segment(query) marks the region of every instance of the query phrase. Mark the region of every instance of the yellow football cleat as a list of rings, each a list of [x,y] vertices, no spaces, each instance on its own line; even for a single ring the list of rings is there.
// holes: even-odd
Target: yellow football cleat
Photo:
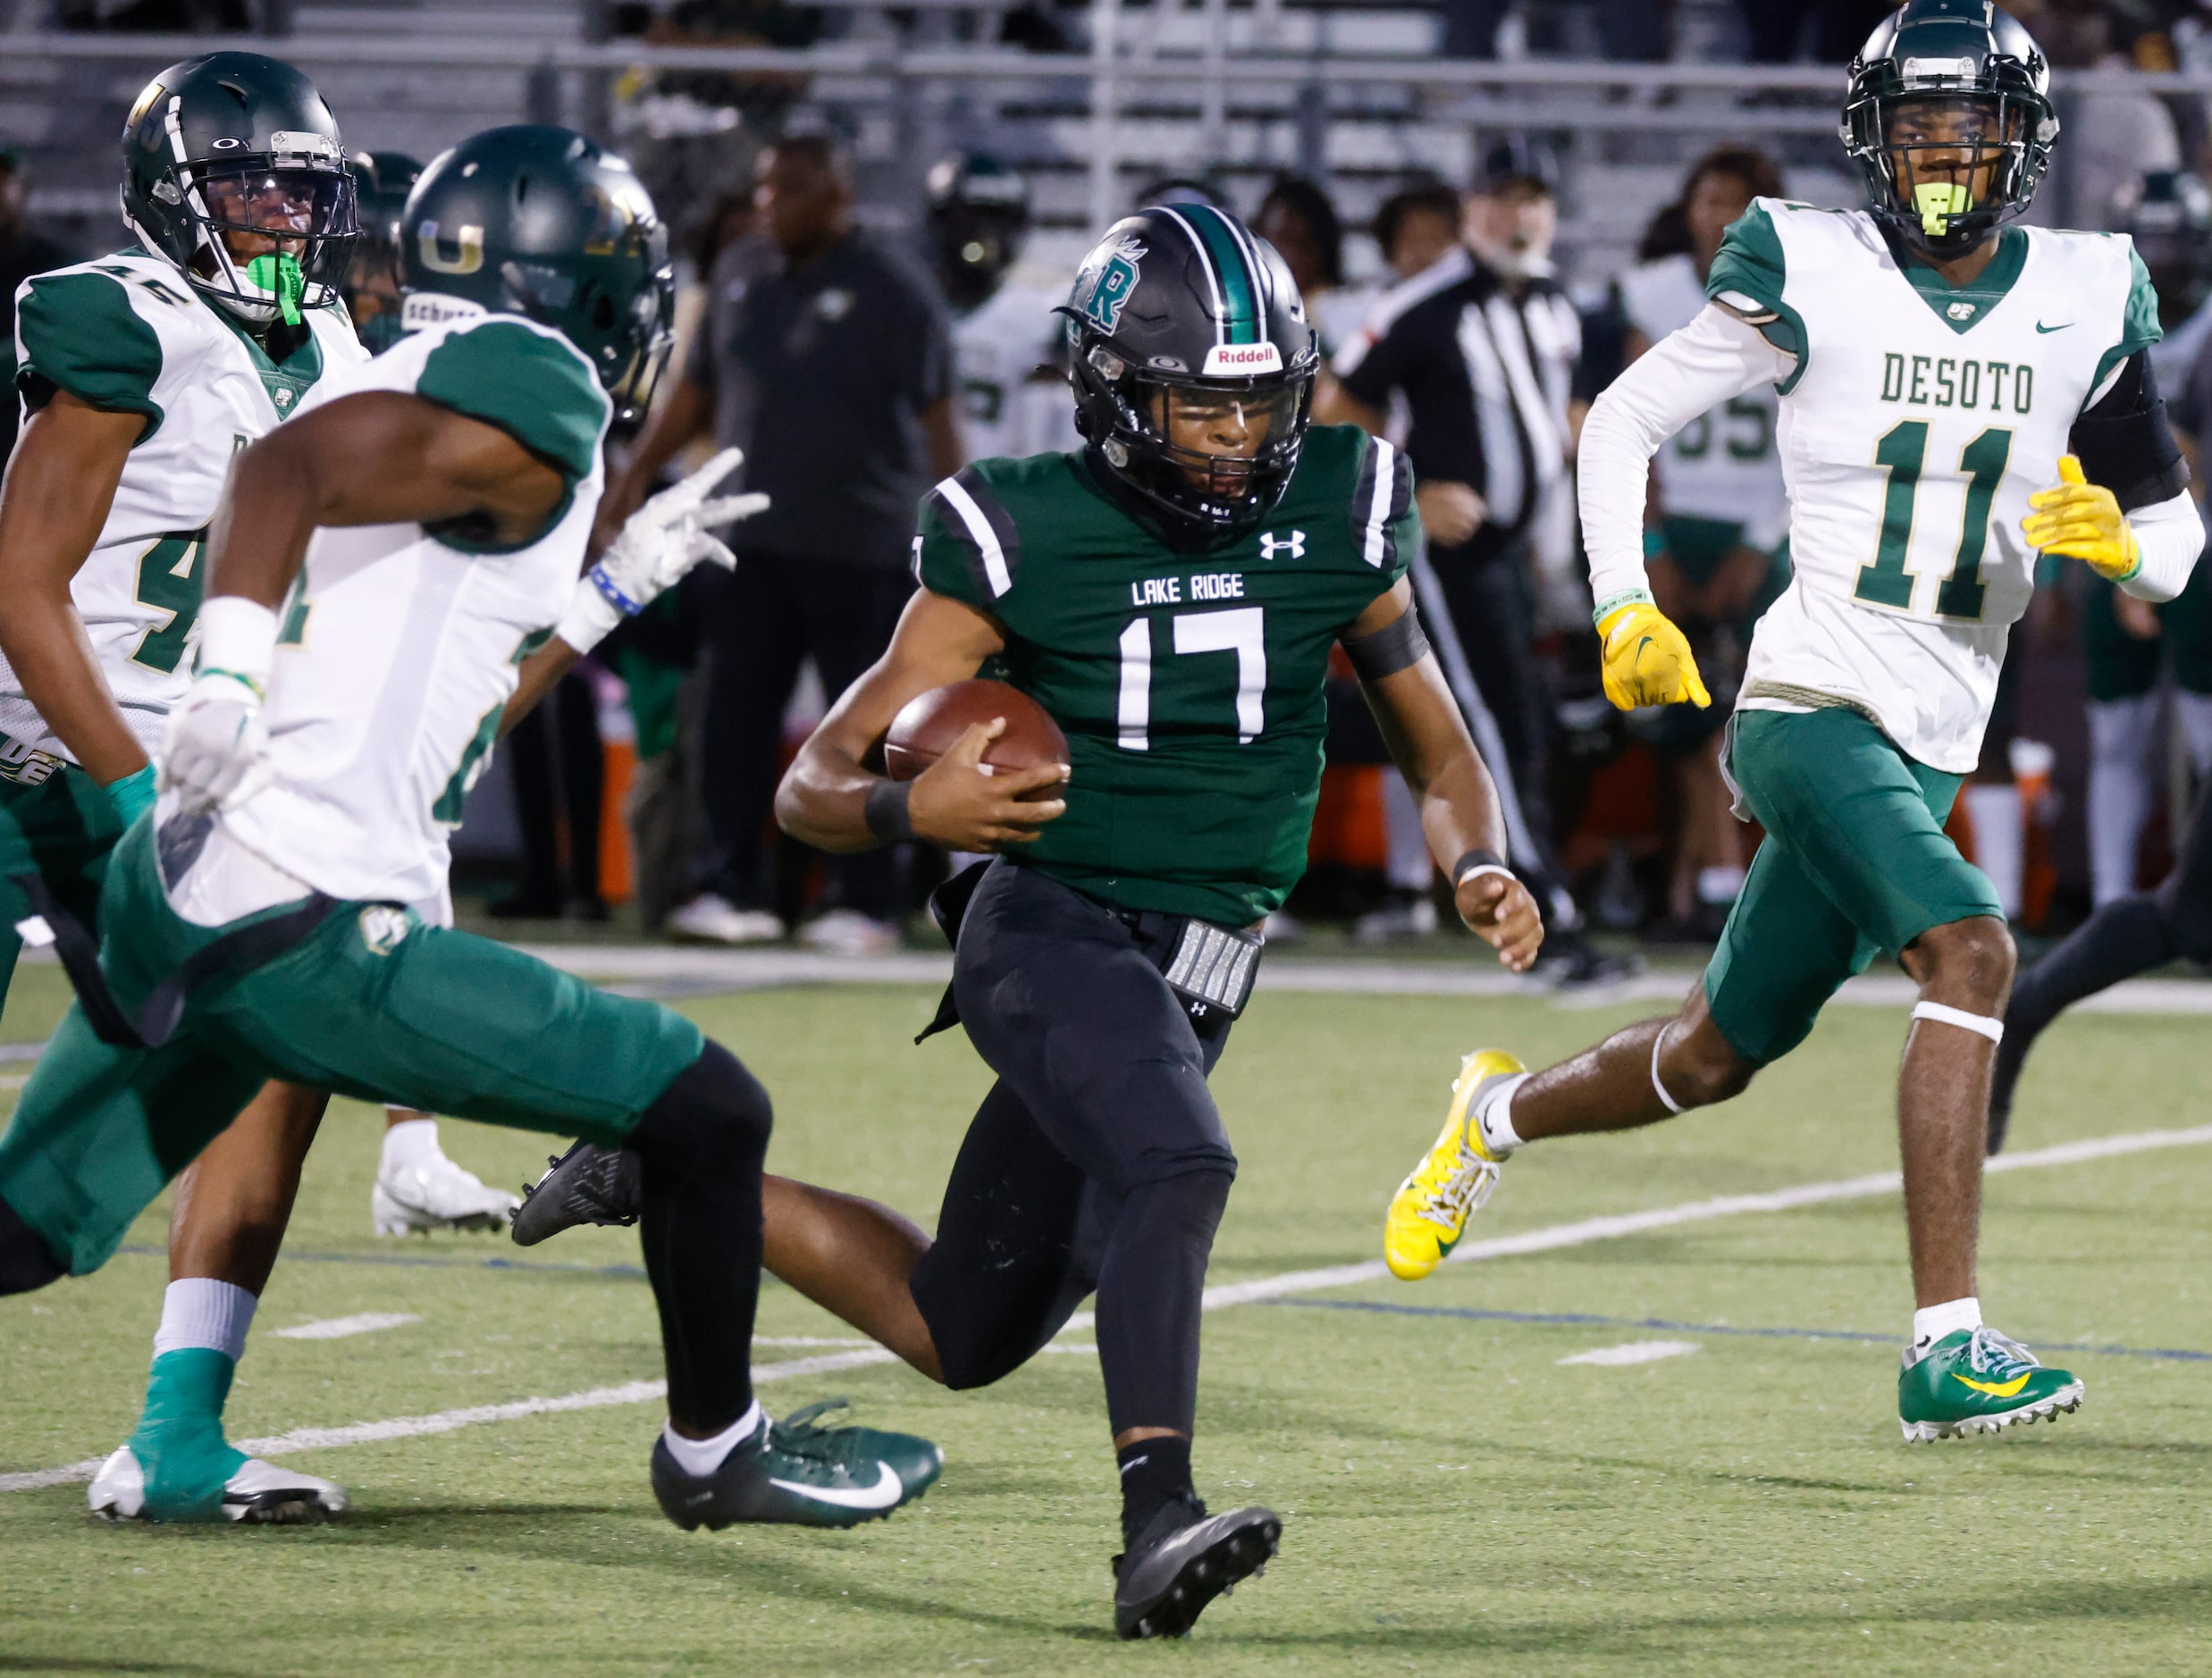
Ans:
[[[1459,1243],[1468,1217],[1484,1204],[1498,1182],[1501,1162],[1486,1149],[1471,1112],[1476,1094],[1489,1079],[1521,1074],[1527,1069],[1516,1057],[1501,1050],[1484,1050],[1466,1057],[1452,1087],[1452,1099],[1445,1125],[1425,1158],[1397,1190],[1386,1216],[1385,1262],[1394,1277],[1414,1281],[1427,1276]]]

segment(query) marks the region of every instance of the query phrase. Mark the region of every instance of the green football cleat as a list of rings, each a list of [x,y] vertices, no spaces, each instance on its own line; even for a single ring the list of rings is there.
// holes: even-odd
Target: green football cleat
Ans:
[[[804,1407],[779,1423],[764,1420],[759,1430],[734,1448],[712,1473],[694,1476],[678,1465],[663,1439],[656,1442],[652,1462],[652,1486],[666,1516],[687,1531],[704,1526],[714,1531],[740,1522],[843,1528],[881,1518],[924,1493],[942,1472],[942,1452],[931,1442],[916,1437],[854,1426],[821,1428],[815,1418],[847,1404],[841,1398]]]
[[[2044,1367],[2023,1346],[1986,1326],[1946,1336],[1914,1361],[1910,1355],[1899,1378],[1899,1416],[1906,1443],[1996,1431],[2078,1409],[2085,1392],[2082,1381],[2068,1371]]]

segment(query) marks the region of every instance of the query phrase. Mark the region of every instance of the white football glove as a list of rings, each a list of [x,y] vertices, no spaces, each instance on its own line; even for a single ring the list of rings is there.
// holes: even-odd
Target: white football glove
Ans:
[[[183,814],[192,816],[239,805],[260,790],[268,779],[269,735],[262,718],[262,697],[249,684],[230,673],[217,671],[199,675],[166,720],[158,782],[161,791],[176,791]]]
[[[570,607],[555,633],[578,652],[587,652],[627,617],[634,617],[702,560],[733,569],[736,559],[728,547],[708,532],[758,513],[770,504],[770,497],[760,492],[709,499],[710,491],[743,460],[742,450],[733,448],[722,450],[681,482],[651,498],[627,521],[619,533],[580,580]]]
[[[264,698],[273,656],[278,621],[273,609],[237,596],[217,595],[204,602],[199,619],[200,638],[195,681],[167,719],[159,764],[158,789],[177,792],[183,813],[195,816],[242,804],[268,783],[270,739],[263,717]]]

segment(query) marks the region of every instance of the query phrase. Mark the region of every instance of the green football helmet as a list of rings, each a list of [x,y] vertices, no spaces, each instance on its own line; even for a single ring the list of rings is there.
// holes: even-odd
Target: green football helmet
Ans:
[[[674,285],[667,231],[628,163],[578,132],[549,125],[517,125],[481,131],[431,162],[409,195],[400,229],[400,268],[406,331],[486,312],[518,314],[561,332],[592,363],[625,420],[643,412],[673,340]]]
[[[137,97],[123,130],[122,207],[126,224],[147,250],[173,263],[201,296],[257,331],[280,320],[297,326],[302,311],[336,302],[357,231],[355,192],[335,119],[314,86],[295,68],[260,54],[227,50],[188,59],[162,71]]]
[[[2025,28],[1988,0],[1910,0],[1875,29],[1852,65],[1842,124],[1842,141],[1867,183],[1871,213],[1912,248],[1939,259],[1963,256],[2027,209],[2048,168],[2061,124],[2049,97],[2050,71],[2047,58]]]
[[[409,191],[424,172],[424,164],[410,155],[392,151],[355,153],[349,161],[355,179],[361,231],[345,285],[345,300],[361,342],[373,352],[381,352],[401,336],[398,237],[401,216]]]

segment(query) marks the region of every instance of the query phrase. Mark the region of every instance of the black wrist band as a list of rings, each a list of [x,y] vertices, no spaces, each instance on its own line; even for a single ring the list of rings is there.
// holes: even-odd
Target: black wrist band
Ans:
[[[886,844],[910,842],[915,838],[909,806],[911,784],[886,779],[878,781],[869,791],[864,806],[864,819],[871,833]]]
[[[1477,847],[1468,851],[1455,862],[1450,874],[1455,889],[1467,879],[1471,873],[1480,869],[1501,869],[1510,873],[1510,868],[1502,858],[1488,849]]]

